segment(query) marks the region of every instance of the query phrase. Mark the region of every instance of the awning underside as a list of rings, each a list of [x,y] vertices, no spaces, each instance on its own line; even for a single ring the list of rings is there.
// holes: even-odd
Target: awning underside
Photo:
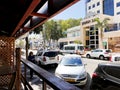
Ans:
[[[0,3],[0,36],[6,36],[18,38],[20,36],[31,30],[32,30],[37,27],[41,25],[50,18],[56,15],[72,5],[78,1],[80,0],[1,0]]]

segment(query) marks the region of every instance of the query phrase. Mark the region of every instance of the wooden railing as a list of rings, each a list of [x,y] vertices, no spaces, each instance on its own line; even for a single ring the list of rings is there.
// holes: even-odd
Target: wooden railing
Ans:
[[[42,84],[42,88],[43,86],[42,90],[46,90],[47,86],[46,88],[46,84],[47,84],[52,88],[55,90],[81,90],[79,88],[75,87],[75,86],[68,83],[61,79],[60,79],[52,74],[53,73],[50,73],[47,71],[43,69],[31,62],[27,60],[21,60],[24,65],[33,70],[36,75],[41,79],[42,79],[43,83]]]
[[[47,87],[45,86],[49,85],[53,90],[79,90],[81,89],[77,87],[67,82],[66,82],[63,80],[57,77],[53,74],[47,71],[35,64],[25,59],[22,59],[21,56],[21,50],[22,49],[18,48],[16,50],[16,63],[17,77],[16,81],[17,79],[16,85],[17,89],[15,90],[21,90],[21,82],[22,80],[22,85],[24,86],[22,90],[34,90],[28,82],[26,78],[26,67],[33,70],[34,73],[41,79],[42,79],[42,89],[39,90],[47,90]],[[24,65],[24,75],[22,74],[21,69],[21,65]]]

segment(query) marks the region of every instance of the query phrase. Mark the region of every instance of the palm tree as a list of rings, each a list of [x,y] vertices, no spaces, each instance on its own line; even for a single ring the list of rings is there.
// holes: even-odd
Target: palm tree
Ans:
[[[104,18],[102,22],[99,18],[96,18],[93,20],[97,22],[97,24],[95,24],[95,28],[99,30],[99,36],[100,34],[99,39],[99,47],[102,48],[103,48],[103,34],[106,27],[108,30],[109,26],[108,28],[108,21],[111,19],[107,18]]]

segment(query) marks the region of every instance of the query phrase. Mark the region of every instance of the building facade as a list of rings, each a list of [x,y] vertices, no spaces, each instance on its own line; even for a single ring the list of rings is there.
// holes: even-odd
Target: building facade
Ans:
[[[77,42],[81,42],[80,38],[81,36],[80,26],[75,26],[77,27],[74,27],[67,29],[66,34],[67,32],[67,37],[65,38],[60,38],[58,41],[60,49],[61,48],[64,46],[62,45],[64,45],[76,42],[77,40]]]
[[[77,38],[77,40],[80,40],[84,46],[90,48],[90,49],[99,48],[108,48],[113,50],[114,51],[116,50],[116,46],[119,50],[118,46],[119,48],[120,46],[120,0],[87,0],[86,5],[86,15],[84,19],[80,22],[80,37]],[[106,18],[109,18],[110,19],[108,23],[109,24],[111,25],[109,30],[105,29],[104,30],[102,43],[100,43],[101,41],[100,35],[98,34],[100,34],[100,30],[95,30],[95,32],[93,35],[93,31],[95,28],[96,21],[95,23],[94,20],[95,18],[99,18],[101,21]],[[74,42],[76,38],[74,37],[73,36],[72,39],[71,38],[71,36],[68,34],[73,32],[72,31],[67,32],[68,36],[66,39],[60,39],[60,42],[65,41],[70,40],[74,39]],[[65,44],[67,44],[66,42]]]
[[[105,19],[105,15],[111,19],[111,21],[109,22],[112,26],[113,27],[109,29],[111,30],[104,30],[103,45],[104,47],[102,48],[109,48],[113,50],[114,51],[115,51],[115,47],[120,40],[119,41],[120,37],[120,0],[87,0],[86,5],[86,16],[84,20],[81,22],[83,22],[88,19],[91,19],[91,17],[95,18],[98,14],[101,18],[100,19],[101,21],[104,17]],[[83,40],[85,45],[89,47],[90,48],[99,48],[101,47],[100,43],[101,41],[98,33],[98,35],[92,35],[90,34],[92,30],[91,31],[91,27],[90,30],[86,30],[86,32],[89,32],[88,39],[90,40],[85,40],[85,39]],[[91,26],[93,30],[94,26],[91,22],[91,25],[88,25],[90,28]],[[84,25],[83,26],[84,28]],[[83,30],[84,32],[84,29]]]

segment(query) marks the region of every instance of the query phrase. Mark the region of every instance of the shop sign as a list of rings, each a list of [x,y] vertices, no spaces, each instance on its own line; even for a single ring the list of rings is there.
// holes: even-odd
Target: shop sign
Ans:
[[[95,22],[95,21],[96,20],[93,19],[89,20],[82,22],[82,26],[83,25]]]

